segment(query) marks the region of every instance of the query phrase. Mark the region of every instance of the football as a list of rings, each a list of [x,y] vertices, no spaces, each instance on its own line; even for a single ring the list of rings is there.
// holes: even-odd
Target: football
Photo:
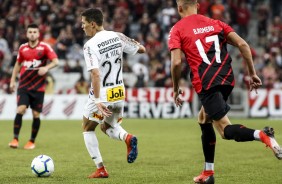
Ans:
[[[54,163],[51,157],[50,157],[46,155],[40,155],[36,157],[32,160],[31,167],[31,169],[33,174],[38,177],[47,177],[51,175],[54,171]]]

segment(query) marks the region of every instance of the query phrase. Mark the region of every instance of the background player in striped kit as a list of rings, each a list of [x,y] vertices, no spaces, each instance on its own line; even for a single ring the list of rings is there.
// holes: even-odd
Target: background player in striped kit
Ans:
[[[18,148],[19,144],[19,135],[22,124],[22,118],[26,111],[29,106],[32,110],[33,120],[32,126],[31,137],[24,147],[24,149],[34,149],[35,145],[34,143],[38,132],[40,127],[40,112],[42,112],[45,90],[45,81],[47,72],[58,65],[58,59],[57,55],[49,45],[39,40],[40,33],[38,25],[34,24],[29,24],[27,28],[26,36],[28,40],[28,42],[21,45],[18,53],[17,60],[14,66],[12,75],[10,83],[10,90],[14,93],[16,86],[16,79],[19,73],[19,82],[17,92],[17,113],[14,122],[14,139],[8,144],[12,148]],[[48,62],[49,59],[52,62]]]

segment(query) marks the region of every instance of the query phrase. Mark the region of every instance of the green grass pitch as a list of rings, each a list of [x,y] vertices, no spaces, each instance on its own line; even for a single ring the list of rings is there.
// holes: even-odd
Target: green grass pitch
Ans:
[[[16,149],[12,149],[8,147],[8,143],[12,138],[12,121],[0,120],[0,183],[11,184],[25,183],[29,184],[33,183],[68,184],[72,183],[77,184],[91,183],[102,184],[183,184],[193,183],[192,179],[201,172],[203,165],[203,159],[200,138],[200,129],[195,119],[180,119],[174,120],[152,119],[124,119],[122,126],[129,132],[131,132],[138,136],[139,146],[139,155],[135,163],[129,165],[126,161],[126,147],[123,142],[110,139],[97,128],[97,135],[104,162],[110,175],[109,179],[88,179],[87,176],[96,169],[85,147],[82,134],[81,125],[81,121],[65,120],[67,121],[49,121],[43,120],[34,150],[24,150],[23,147],[30,135],[31,124],[30,121],[24,121],[20,136],[20,148]],[[281,175],[282,162],[274,157],[272,151],[261,143],[256,141],[251,142],[239,143],[232,141],[222,140],[217,133],[217,140],[215,164],[215,180],[217,184],[273,184],[282,182],[282,173]],[[53,158],[55,165],[55,171],[51,177],[45,178],[38,178],[32,175],[30,167],[31,162],[34,157],[41,154],[46,154]],[[232,119],[233,124],[240,123],[253,128],[260,129],[267,125],[273,126],[276,131],[276,138],[278,142],[282,143],[282,122],[278,120],[274,121],[263,119]]]

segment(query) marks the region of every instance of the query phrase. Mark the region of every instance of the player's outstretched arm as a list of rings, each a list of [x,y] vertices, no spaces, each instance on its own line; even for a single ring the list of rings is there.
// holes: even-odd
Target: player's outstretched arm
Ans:
[[[262,83],[260,79],[257,75],[255,70],[251,52],[250,48],[247,42],[237,34],[234,32],[232,32],[228,34],[227,39],[228,43],[234,46],[238,47],[239,50],[242,56],[246,62],[248,68],[249,74],[250,78],[251,76],[250,85],[250,90],[257,89],[262,85]]]
[[[141,44],[137,41],[128,37],[122,33],[117,33],[121,40],[126,43],[129,44],[135,45],[139,47],[138,51],[136,52],[140,53],[144,53],[146,52],[146,48]]]

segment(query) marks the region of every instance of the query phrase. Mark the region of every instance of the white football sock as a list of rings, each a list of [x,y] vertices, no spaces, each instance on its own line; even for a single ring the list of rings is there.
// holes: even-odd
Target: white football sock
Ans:
[[[255,130],[254,132],[254,136],[255,140],[261,141],[260,140],[260,136],[259,135],[261,130]]]
[[[129,134],[119,125],[115,126],[117,127],[111,127],[106,130],[106,133],[110,138],[123,141],[126,139],[126,135]]]
[[[100,152],[99,148],[99,144],[95,133],[94,131],[89,131],[87,132],[83,132],[84,140],[85,144],[89,154],[97,167],[98,168],[102,167],[100,166],[104,164],[100,164],[103,162]]]
[[[214,163],[211,163],[205,162],[205,165],[204,170],[208,171],[206,170],[212,170],[213,172],[214,168]]]

